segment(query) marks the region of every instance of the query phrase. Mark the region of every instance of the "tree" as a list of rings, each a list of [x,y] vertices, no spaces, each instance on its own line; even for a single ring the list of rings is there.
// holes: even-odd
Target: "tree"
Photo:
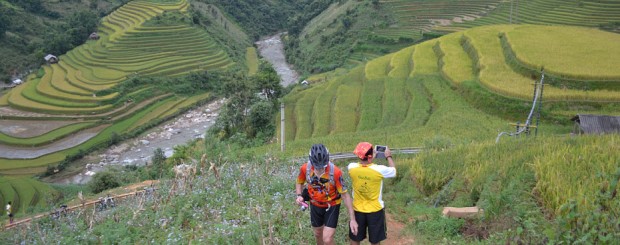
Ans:
[[[274,102],[282,95],[282,87],[280,84],[280,78],[277,73],[271,65],[266,62],[262,61],[259,68],[259,72],[251,78],[255,90],[266,96],[269,101]]]
[[[9,18],[10,12],[4,5],[0,5],[0,39],[2,39],[4,37],[5,33],[9,28],[11,25],[11,19]]]
[[[89,186],[92,192],[96,194],[101,192],[105,190],[115,188],[120,186],[120,182],[115,174],[109,171],[105,171],[97,173],[94,176],[90,183],[89,181]]]
[[[248,134],[250,137],[254,137],[261,133],[266,136],[272,136],[275,129],[273,117],[275,110],[274,106],[269,102],[265,101],[261,101],[252,105],[248,119],[249,120],[248,127]]]

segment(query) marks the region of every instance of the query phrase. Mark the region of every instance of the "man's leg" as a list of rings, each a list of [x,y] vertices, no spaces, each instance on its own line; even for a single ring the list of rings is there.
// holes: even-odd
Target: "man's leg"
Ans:
[[[314,234],[316,242],[317,245],[324,245],[323,238],[324,230],[324,226],[320,226],[322,227],[313,227]]]
[[[336,228],[327,227],[327,226],[323,228],[323,232],[322,236],[323,244],[328,245],[335,245],[334,237],[336,230]]]
[[[372,213],[368,214],[368,226],[369,242],[374,245],[379,243],[387,238],[387,227],[386,223],[385,212],[383,208],[382,210]]]

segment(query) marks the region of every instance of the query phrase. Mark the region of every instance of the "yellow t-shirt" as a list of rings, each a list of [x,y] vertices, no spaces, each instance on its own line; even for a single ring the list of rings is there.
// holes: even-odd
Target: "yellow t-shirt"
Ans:
[[[351,178],[353,191],[353,207],[355,211],[365,213],[370,213],[379,211],[384,208],[384,203],[382,199],[383,178],[391,178],[396,176],[396,168],[382,165],[378,165],[373,163],[365,165],[358,163],[350,163],[348,166],[348,171]]]

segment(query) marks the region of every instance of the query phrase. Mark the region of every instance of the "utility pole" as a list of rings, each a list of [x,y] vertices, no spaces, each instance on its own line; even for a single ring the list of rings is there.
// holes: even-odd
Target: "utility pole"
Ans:
[[[510,5],[510,9],[509,20],[509,24],[512,24],[512,20],[513,6],[513,1],[515,0],[511,0]]]
[[[284,104],[282,101],[280,106],[281,112],[281,151],[284,152],[285,150],[285,115]]]
[[[518,10],[519,6],[519,2],[518,0],[516,1],[515,10],[515,24],[518,24],[518,16],[519,12]]]

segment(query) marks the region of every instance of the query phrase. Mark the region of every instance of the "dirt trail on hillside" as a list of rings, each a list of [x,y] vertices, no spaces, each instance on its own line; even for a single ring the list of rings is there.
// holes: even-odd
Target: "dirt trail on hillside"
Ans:
[[[414,244],[416,240],[412,237],[404,234],[404,229],[406,225],[394,219],[391,214],[386,212],[386,216],[388,233],[387,235],[388,239],[382,244],[405,245]]]
[[[142,182],[141,182],[130,185],[101,193],[99,196],[103,197],[108,193],[117,200],[120,198],[124,198],[128,196],[134,195],[145,190],[142,188],[151,187],[159,183],[159,180],[147,180]],[[4,224],[2,229],[5,230],[21,225],[30,223],[35,219],[39,219],[51,215],[52,211],[51,209],[49,212],[45,212],[33,215],[19,219],[15,219],[12,224]],[[97,198],[90,199],[84,200],[84,204],[80,204],[80,202],[78,199],[74,199],[71,203],[67,203],[68,207],[66,209],[67,212],[70,212],[74,210],[79,209],[87,208],[93,205],[96,205],[96,202],[100,200]]]

